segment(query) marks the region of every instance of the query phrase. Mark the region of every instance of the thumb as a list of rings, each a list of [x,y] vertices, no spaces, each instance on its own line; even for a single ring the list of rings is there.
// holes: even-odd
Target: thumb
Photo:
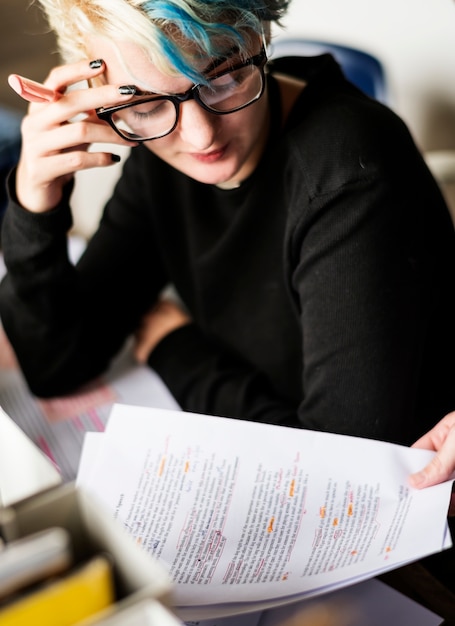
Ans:
[[[433,458],[422,470],[411,475],[409,479],[410,484],[417,488],[422,488],[446,481],[453,477],[455,469],[455,428],[453,425],[449,430],[438,452]]]
[[[416,488],[423,488],[443,482],[449,478],[451,473],[443,467],[438,453],[426,467],[418,472],[411,474],[409,478],[410,485]]]

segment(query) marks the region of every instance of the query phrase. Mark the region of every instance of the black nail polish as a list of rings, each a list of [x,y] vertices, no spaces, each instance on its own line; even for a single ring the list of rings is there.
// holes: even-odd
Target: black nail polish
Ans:
[[[92,69],[96,69],[100,68],[103,64],[103,60],[102,59],[98,59],[96,60],[92,60],[89,64],[90,68]]]
[[[121,157],[117,154],[112,153],[111,156],[112,161],[116,163],[121,161]]]
[[[134,95],[136,92],[136,87],[133,85],[123,85],[118,88],[119,93],[122,95]]]

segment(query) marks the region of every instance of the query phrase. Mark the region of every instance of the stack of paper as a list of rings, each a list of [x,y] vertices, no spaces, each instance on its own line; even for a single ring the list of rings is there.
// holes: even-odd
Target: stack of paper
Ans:
[[[174,604],[182,619],[201,619],[260,610],[323,594],[372,577],[451,546],[446,517],[451,490],[450,482],[420,491],[412,490],[407,483],[408,474],[424,466],[434,453],[376,441],[160,409],[115,404],[104,433],[87,433],[76,484],[94,493],[124,525],[140,545],[163,564],[174,580]]]

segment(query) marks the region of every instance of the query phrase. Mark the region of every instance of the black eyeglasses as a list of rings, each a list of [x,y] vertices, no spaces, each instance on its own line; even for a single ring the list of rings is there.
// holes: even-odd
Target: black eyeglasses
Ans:
[[[99,118],[108,122],[115,131],[124,139],[142,142],[160,138],[172,132],[178,124],[180,104],[193,98],[204,109],[216,115],[224,115],[238,111],[252,104],[263,95],[265,84],[264,68],[268,58],[264,46],[260,53],[234,65],[222,72],[208,77],[208,84],[196,84],[184,93],[171,95],[151,95],[142,93],[131,102],[111,107],[97,109],[96,113]]]

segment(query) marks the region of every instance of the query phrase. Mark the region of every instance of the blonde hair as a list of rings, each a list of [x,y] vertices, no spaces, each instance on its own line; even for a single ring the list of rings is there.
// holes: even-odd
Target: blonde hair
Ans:
[[[132,42],[145,50],[153,64],[162,71],[170,73],[181,73],[195,82],[202,78],[194,68],[194,49],[202,56],[220,56],[234,46],[244,51],[248,43],[248,33],[260,33],[264,22],[278,21],[286,11],[290,0],[38,0],[46,15],[47,20],[57,39],[60,54],[64,62],[72,62],[86,58],[87,38],[94,36],[105,36],[114,41]]]

